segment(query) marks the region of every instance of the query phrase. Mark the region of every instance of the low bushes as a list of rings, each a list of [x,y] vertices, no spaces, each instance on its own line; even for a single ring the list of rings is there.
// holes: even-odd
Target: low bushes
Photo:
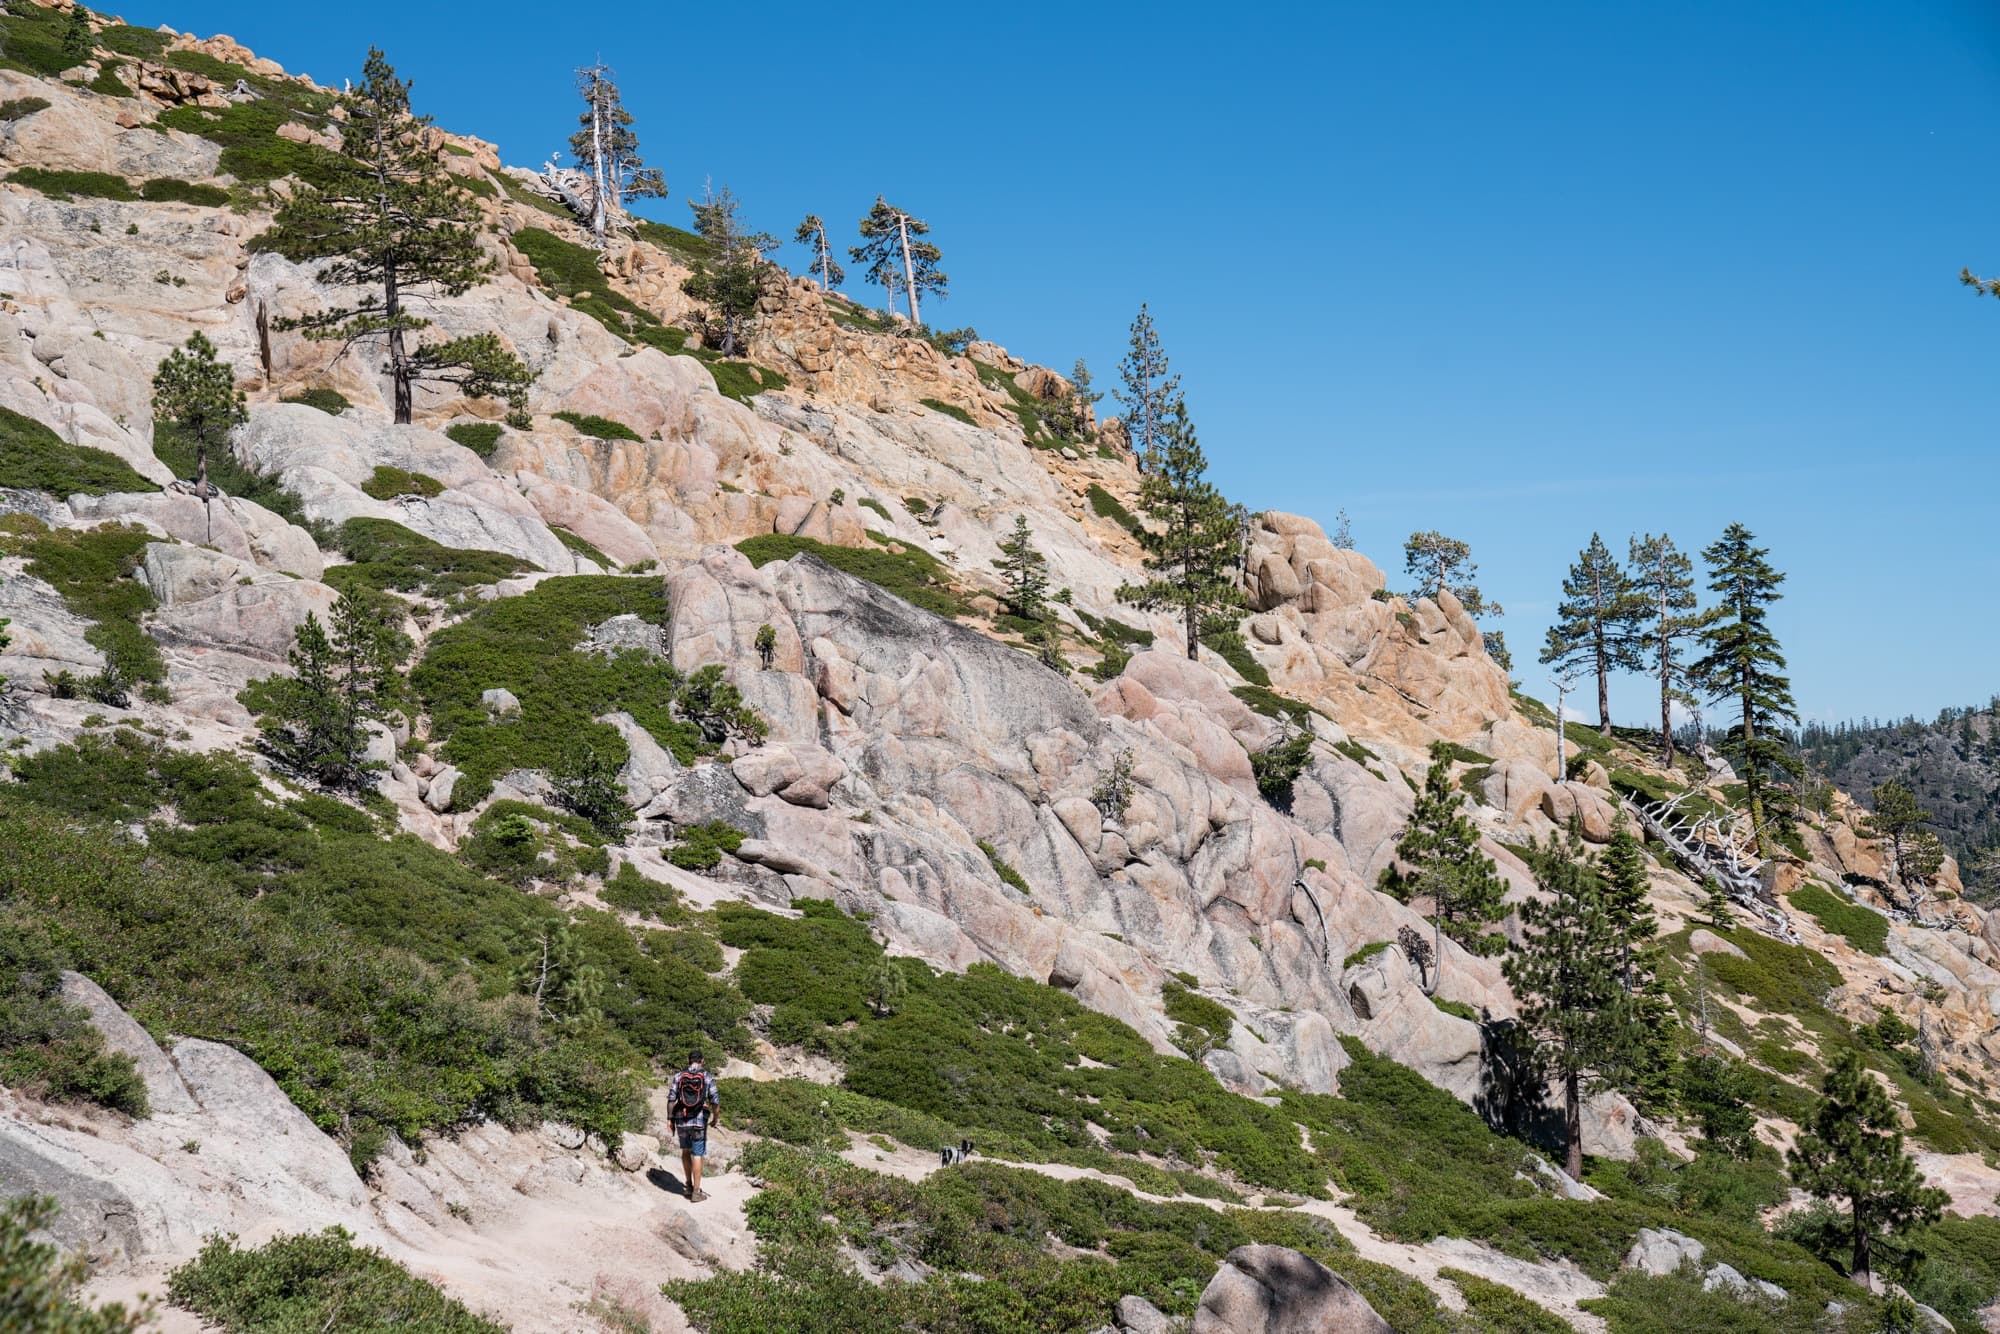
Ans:
[[[148,180],[141,188],[139,197],[150,202],[176,202],[205,207],[220,207],[229,203],[229,193],[221,187],[171,178],[155,178]]]
[[[148,1113],[147,1092],[130,1056],[106,1051],[103,1039],[82,1007],[66,1002],[60,987],[61,958],[45,939],[40,939],[8,910],[0,907],[0,1085],[50,1100],[90,1102],[142,1117]]]
[[[349,564],[328,567],[324,581],[343,591],[357,584],[367,589],[416,593],[441,600],[534,568],[529,562],[506,553],[447,547],[392,521],[372,518],[353,518],[340,525],[333,542],[349,559]]]
[[[931,410],[967,425],[976,427],[977,423],[966,410],[936,399],[924,398],[919,400],[922,405]]]
[[[446,436],[456,443],[471,450],[482,458],[491,458],[505,430],[501,424],[490,422],[460,422],[445,429]]]
[[[746,835],[726,822],[709,821],[679,830],[679,841],[667,851],[666,858],[670,863],[683,869],[703,872],[712,870],[719,866],[723,855],[732,854],[740,847]]]
[[[1861,904],[1840,898],[1819,884],[1808,882],[1787,896],[1792,906],[1811,915],[1825,930],[1841,936],[1857,949],[1867,954],[1879,956],[1886,953],[1888,920],[1884,915]]]
[[[1086,497],[1094,513],[1099,517],[1113,521],[1135,537],[1144,531],[1138,519],[1113,496],[1100,485],[1093,482],[1086,491]]]
[[[331,415],[338,416],[351,406],[351,402],[342,394],[330,388],[319,387],[307,389],[285,397],[281,401],[309,406]]]
[[[405,496],[429,498],[439,495],[445,489],[443,483],[428,475],[386,465],[378,465],[369,479],[360,486],[363,493],[377,500],[388,501]]]
[[[437,1334],[504,1334],[504,1326],[477,1315],[373,1249],[357,1246],[349,1232],[335,1226],[319,1233],[281,1236],[257,1248],[240,1248],[233,1236],[211,1236],[195,1259],[171,1272],[168,1299],[233,1334],[257,1331],[338,1329],[355,1334],[380,1334],[417,1328]]]
[[[568,423],[582,434],[596,439],[611,440],[641,441],[642,437],[636,431],[622,423],[597,415],[583,415],[570,412],[553,413],[555,419]]]
[[[37,521],[16,524],[14,536],[0,535],[0,552],[28,556],[27,573],[52,585],[72,612],[93,622],[84,638],[105,655],[105,670],[81,684],[84,692],[100,702],[123,706],[125,693],[136,685],[165,681],[165,663],[157,645],[140,625],[140,618],[157,605],[149,588],[131,577],[153,536],[137,526],[113,525],[84,530],[23,531],[30,524],[40,530]]]
[[[907,545],[899,551],[834,546],[796,535],[764,534],[738,543],[736,547],[758,567],[803,553],[815,555],[827,564],[876,585],[922,609],[947,618],[970,616],[972,609],[952,588],[946,567],[932,555]]]
[[[25,415],[0,406],[0,487],[42,491],[61,497],[76,494],[104,494],[116,492],[151,492],[159,489],[118,456],[96,448],[67,444],[50,426]]]

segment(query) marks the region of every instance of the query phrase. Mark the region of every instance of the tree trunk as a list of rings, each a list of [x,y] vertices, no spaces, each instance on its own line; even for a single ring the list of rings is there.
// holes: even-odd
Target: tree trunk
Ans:
[[[1600,710],[1600,735],[1609,740],[1612,734],[1612,725],[1609,713],[1609,698],[1608,694],[1609,664],[1601,626],[1597,632],[1595,653],[1598,701]]]
[[[1763,792],[1763,776],[1754,755],[1753,746],[1756,739],[1750,668],[1747,664],[1741,670],[1740,683],[1742,712],[1741,733],[1744,767],[1742,774],[1753,831],[1754,848],[1759,856],[1767,855],[1768,847],[1764,825]]]
[[[1662,746],[1665,767],[1671,769],[1675,756],[1675,751],[1671,725],[1670,643],[1663,623],[1659,652],[1660,718]]]
[[[1198,644],[1199,610],[1191,601],[1186,607],[1185,618],[1187,649],[1187,655],[1190,661],[1198,661]]]
[[[205,543],[212,545],[212,500],[208,478],[207,441],[197,438],[197,477],[198,493],[202,498],[204,505],[206,528]]]
[[[390,323],[388,334],[389,361],[393,384],[394,422],[400,425],[411,424],[413,412],[413,387],[414,371],[406,352],[403,329],[397,321],[400,313],[400,292],[394,267],[385,270],[385,313]]]
[[[1432,997],[1436,995],[1441,982],[1443,956],[1442,951],[1442,930],[1443,906],[1434,890],[1433,894],[1434,948],[1429,984],[1425,989],[1425,994]]]
[[[604,246],[606,237],[606,187],[602,138],[601,109],[602,98],[601,87],[593,80],[591,98],[594,195],[593,199],[592,230],[600,249]]]
[[[1866,1289],[1873,1291],[1871,1268],[1871,1240],[1865,1220],[1859,1208],[1855,1207],[1850,1215],[1853,1232],[1853,1254],[1852,1277]]]
[[[907,216],[898,213],[899,235],[904,263],[906,285],[911,324],[914,328],[922,326],[919,310],[919,301],[914,275],[913,263],[908,239]]]
[[[1565,1078],[1565,1113],[1566,1171],[1573,1180],[1581,1182],[1583,1174],[1583,1163],[1580,1086],[1579,1076],[1573,1072]]]

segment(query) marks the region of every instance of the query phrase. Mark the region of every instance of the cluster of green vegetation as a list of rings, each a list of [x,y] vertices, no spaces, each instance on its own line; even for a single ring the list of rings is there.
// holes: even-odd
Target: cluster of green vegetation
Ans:
[[[668,1283],[664,1290],[710,1334],[808,1334],[832,1328],[875,1334],[908,1329],[948,1329],[973,1334],[1035,1334],[1107,1325],[1119,1296],[1137,1293],[1172,1315],[1189,1315],[1221,1259],[1237,1246],[1260,1243],[1289,1246],[1338,1269],[1399,1332],[1442,1334],[1475,1328],[1442,1311],[1422,1283],[1360,1259],[1329,1222],[1288,1210],[1217,1209],[1198,1203],[1146,1203],[1118,1188],[1094,1181],[1061,1182],[1032,1171],[979,1163],[912,1183],[868,1171],[824,1152],[763,1144],[745,1154],[745,1167],[766,1183],[750,1205],[750,1222],[759,1239],[759,1267],[746,1273]],[[883,1268],[905,1259],[937,1271],[925,1282],[874,1287],[835,1259],[843,1245]]]
[[[50,169],[28,166],[17,169],[8,176],[8,181],[31,188],[48,197],[61,200],[71,200],[78,197],[108,199],[120,202],[135,202],[139,197],[125,177],[110,173],[78,170]]]
[[[617,291],[601,271],[599,253],[545,229],[529,227],[517,231],[509,240],[533,265],[538,283],[551,294],[566,298],[570,307],[590,316],[619,338],[674,355],[694,355],[708,366],[720,392],[741,402],[763,391],[784,388],[787,379],[779,372],[739,360],[722,358],[708,349],[688,349],[686,330],[665,325],[658,317]],[[642,223],[641,237],[681,253],[681,238],[701,249],[707,246],[699,237],[658,223]],[[527,192],[511,187],[508,193],[518,199]],[[603,438],[639,438],[615,435]]]
[[[700,872],[710,871],[719,866],[723,856],[734,854],[740,847],[745,837],[742,831],[723,821],[706,821],[677,831],[677,843],[666,852],[667,861],[680,868]]]
[[[282,402],[305,405],[334,416],[339,416],[351,406],[351,402],[342,394],[330,388],[316,386],[283,397]]]
[[[350,561],[327,569],[324,581],[344,592],[359,589],[417,594],[445,600],[470,590],[535,568],[531,563],[506,553],[444,546],[390,520],[359,517],[343,522],[331,541]]]
[[[0,906],[0,1084],[49,1100],[97,1103],[141,1118],[149,1112],[147,1092],[130,1056],[107,1051],[102,1036],[82,1007],[66,1001],[59,978],[64,961],[46,939],[41,939],[15,922],[13,910]]]
[[[930,398],[924,398],[919,400],[922,405],[931,410],[967,425],[976,427],[977,423],[967,411],[954,405]]]
[[[0,123],[22,119],[48,108],[51,104],[47,99],[37,96],[0,100]]]
[[[1884,915],[1864,905],[1841,898],[1818,884],[1808,882],[1787,896],[1792,906],[1811,915],[1825,930],[1841,936],[1863,953],[1880,956],[1886,953],[1888,920]]]
[[[117,1302],[94,1307],[78,1295],[93,1269],[88,1254],[63,1254],[46,1234],[61,1212],[56,1198],[25,1194],[0,1200],[0,1324],[19,1334],[134,1334],[153,1325],[150,1302],[135,1311]]]
[[[553,415],[556,420],[566,422],[582,434],[596,439],[609,440],[641,441],[642,437],[634,430],[623,423],[597,415],[587,415],[568,412],[558,412]]]
[[[334,532],[324,524],[308,519],[298,499],[273,478],[254,471],[242,464],[230,449],[209,449],[207,463],[210,484],[226,495],[247,499],[309,531],[324,548],[336,545]],[[182,478],[194,478],[197,468],[197,448],[195,442],[171,423],[156,419],[153,442],[154,455]]]
[[[378,465],[369,479],[360,485],[363,493],[377,500],[388,501],[407,496],[423,498],[436,497],[445,489],[443,483],[428,475],[386,465]]]
[[[1232,625],[1211,623],[1201,634],[1200,643],[1218,655],[1240,676],[1252,685],[1268,688],[1271,683],[1268,671],[1252,655],[1241,631]]]
[[[491,457],[504,433],[504,428],[500,423],[488,422],[461,422],[446,428],[445,435],[454,442],[471,450],[484,460]]]
[[[50,426],[25,415],[0,406],[0,487],[42,491],[61,497],[77,494],[104,494],[118,492],[150,492],[158,489],[118,456],[96,448],[65,443]]]
[[[715,749],[725,735],[754,733],[760,725],[713,667],[685,676],[660,657],[637,649],[608,654],[582,649],[589,629],[617,615],[636,615],[649,626],[664,626],[668,610],[663,586],[656,579],[604,576],[567,576],[547,579],[522,596],[482,604],[468,616],[434,635],[410,682],[432,720],[432,734],[445,758],[462,770],[453,794],[454,806],[465,810],[483,799],[499,776],[514,768],[558,770],[574,747],[586,745],[615,772],[630,754],[617,729],[594,720],[606,712],[625,711],[684,764]],[[482,692],[495,686],[514,692],[520,710],[493,717],[481,702]]]
[[[169,1276],[168,1299],[230,1334],[277,1330],[342,1330],[360,1334],[416,1329],[446,1334],[504,1334],[505,1326],[479,1316],[371,1248],[356,1245],[350,1232],[336,1226],[319,1233],[281,1236],[257,1248],[240,1247],[234,1237],[210,1237],[198,1255]]]
[[[1004,859],[990,842],[981,840],[976,844],[1000,880],[1005,884],[1023,894],[1031,894],[1032,890],[1025,878],[1013,865]]]
[[[88,49],[78,53],[75,42],[68,40],[69,14],[53,6],[33,4],[14,6],[0,14],[0,67],[51,78],[85,62],[88,57]]]
[[[619,567],[618,563],[585,539],[565,528],[551,524],[550,531],[567,549],[577,555],[593,562],[606,571],[616,571]]]
[[[1015,383],[1014,374],[975,360],[973,364],[981,382],[1002,395],[1007,408],[1018,420],[1027,443],[1038,448],[1057,449],[1068,442],[1050,423],[1055,406],[1023,390]]]
[[[171,178],[154,178],[147,181],[140,187],[140,197],[149,202],[175,202],[204,207],[222,207],[230,201],[229,192],[217,186]]]
[[[1134,536],[1144,531],[1141,523],[1125,506],[1100,485],[1093,482],[1085,492],[1092,510],[1098,517],[1110,520]]]
[[[127,692],[143,683],[160,683],[166,679],[165,662],[155,642],[140,625],[140,618],[158,604],[149,588],[133,577],[147,545],[155,538],[138,526],[111,525],[90,529],[49,530],[31,516],[17,515],[0,522],[0,552],[28,557],[27,573],[52,585],[70,611],[92,622],[84,637],[105,656],[105,669],[80,687],[98,701],[122,706]]]
[[[922,609],[947,618],[963,618],[972,614],[972,608],[953,588],[945,565],[922,549],[896,543],[900,550],[863,549],[833,545],[797,535],[765,534],[739,542],[736,547],[758,567],[803,553],[814,555],[832,567],[872,583]],[[891,546],[894,540],[871,532],[871,537],[883,547]]]
[[[162,128],[188,132],[222,146],[218,169],[245,185],[255,187],[288,177],[323,185],[338,179],[344,165],[339,154],[317,144],[284,138],[277,133],[281,126],[295,121],[319,128],[326,127],[331,96],[312,92],[294,81],[263,78],[245,70],[215,62],[226,85],[242,76],[260,91],[259,98],[233,102],[225,108],[208,108],[187,104],[164,111],[155,122]],[[200,52],[172,52],[168,61],[185,67],[188,57],[200,57]]]

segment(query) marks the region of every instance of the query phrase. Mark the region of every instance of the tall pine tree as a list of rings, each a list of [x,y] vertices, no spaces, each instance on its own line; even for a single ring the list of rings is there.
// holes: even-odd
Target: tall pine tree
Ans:
[[[1236,579],[1240,532],[1235,509],[1205,476],[1207,464],[1184,406],[1177,400],[1163,427],[1153,466],[1141,480],[1139,502],[1150,523],[1135,534],[1144,552],[1143,567],[1151,577],[1141,584],[1121,586],[1117,598],[1148,610],[1173,610],[1183,617],[1187,656],[1197,661],[1200,635],[1210,618],[1241,606],[1244,598]]]
[[[278,766],[328,789],[361,790],[379,764],[367,761],[368,723],[389,718],[401,689],[395,661],[396,633],[358,600],[344,594],[336,601],[326,626],[311,612],[296,633],[288,658],[294,675],[255,681],[243,694],[244,703],[259,715],[260,746]]]
[[[1675,758],[1671,707],[1675,703],[1692,704],[1692,683],[1682,646],[1701,631],[1691,558],[1678,549],[1669,536],[1649,534],[1629,540],[1629,569],[1633,593],[1645,606],[1642,653],[1658,688],[1661,753],[1666,766],[1671,767]]]
[[[926,292],[942,300],[948,293],[948,277],[938,266],[942,259],[939,247],[924,238],[931,231],[927,223],[890,204],[879,194],[869,213],[860,220],[859,229],[864,244],[849,248],[852,260],[868,265],[865,274],[868,280],[883,287],[892,300],[899,289],[906,296],[911,327],[922,329],[920,296]]]
[[[408,82],[399,79],[380,49],[370,49],[361,84],[339,97],[343,168],[323,183],[300,181],[278,209],[268,238],[273,248],[297,262],[322,261],[316,276],[329,288],[359,287],[364,293],[352,303],[278,321],[280,328],[301,330],[308,339],[339,342],[343,352],[358,342],[384,342],[397,424],[411,423],[414,387],[420,383],[450,384],[472,397],[503,395],[519,407],[533,374],[493,333],[471,334],[425,346],[412,337],[432,323],[407,308],[411,298],[455,297],[489,280],[496,266],[479,245],[477,201],[460,180],[447,172],[426,137],[431,118],[411,114]]]
[[[1758,851],[1768,851],[1767,817],[1776,815],[1773,782],[1799,772],[1799,765],[1779,729],[1798,720],[1780,646],[1768,623],[1768,609],[1783,596],[1777,590],[1786,577],[1767,562],[1768,550],[1756,546],[1754,536],[1740,523],[1731,523],[1720,539],[1702,552],[1710,573],[1710,589],[1720,596],[1719,606],[1699,634],[1706,653],[1689,670],[1712,702],[1733,701],[1739,715],[1720,748],[1736,765],[1744,783]]]
[[[1417,579],[1416,596],[1436,599],[1445,591],[1450,591],[1469,615],[1475,618],[1487,615],[1500,616],[1505,614],[1499,603],[1487,601],[1474,580],[1479,569],[1472,559],[1469,544],[1436,531],[1423,531],[1411,535],[1405,542],[1405,570]]]
[[[726,185],[719,191],[706,187],[702,201],[689,200],[695,233],[709,243],[710,256],[696,259],[691,276],[682,283],[683,293],[706,304],[712,313],[705,321],[705,339],[725,357],[739,356],[767,284],[776,278],[776,269],[763,258],[778,242],[768,234],[747,231],[738,215],[739,203]]]
[[[202,498],[212,541],[212,491],[208,477],[209,449],[226,443],[230,429],[248,419],[244,393],[236,388],[233,370],[218,358],[215,347],[199,329],[190,335],[184,347],[172,350],[160,364],[153,379],[152,408],[156,426],[165,423],[195,444],[198,494]]]
[[[1609,678],[1614,670],[1637,670],[1643,666],[1638,629],[1646,609],[1635,593],[1628,575],[1598,534],[1594,534],[1567,574],[1555,624],[1549,627],[1539,662],[1556,667],[1565,677],[1587,669],[1595,676],[1600,714],[1600,733],[1610,737]]]
[[[1426,992],[1434,995],[1441,979],[1443,963],[1442,937],[1447,935],[1473,954],[1495,954],[1503,942],[1487,928],[1504,913],[1505,882],[1498,874],[1495,863],[1478,850],[1479,831],[1466,814],[1464,799],[1451,783],[1449,761],[1441,757],[1433,760],[1395,850],[1409,871],[1393,886],[1402,897],[1425,896],[1431,898],[1435,941]]]
[[[600,63],[578,70],[578,90],[586,105],[579,117],[579,128],[571,137],[569,148],[572,159],[593,179],[591,233],[600,250],[605,244],[610,214],[623,211],[628,198],[665,197],[668,191],[662,171],[644,166],[632,114],[626,109],[609,67]]]
[[[1527,933],[1522,945],[1502,966],[1520,1004],[1522,1027],[1532,1046],[1534,1066],[1562,1086],[1567,1173],[1579,1181],[1582,1174],[1582,1104],[1585,1097],[1608,1088],[1634,1089],[1647,1055],[1641,1001],[1645,994],[1629,992],[1623,982],[1629,950],[1597,873],[1585,860],[1580,836],[1574,831],[1531,847],[1528,860],[1548,898],[1522,905],[1521,914]]]
[[[1878,1246],[1893,1242],[1911,1229],[1936,1222],[1949,1198],[1943,1191],[1925,1186],[1916,1162],[1906,1151],[1894,1104],[1853,1048],[1843,1048],[1825,1077],[1811,1126],[1802,1129],[1787,1161],[1794,1185],[1813,1196],[1847,1204],[1844,1230],[1851,1249],[1853,1278],[1868,1284]]]
[[[997,543],[1002,556],[991,563],[1001,571],[1007,588],[1005,599],[1013,614],[1026,620],[1041,620],[1048,583],[1046,557],[1034,546],[1033,535],[1025,515],[1017,515],[1011,536]]]
[[[1157,453],[1164,447],[1167,426],[1181,400],[1178,376],[1170,372],[1168,359],[1161,346],[1157,329],[1147,305],[1143,303],[1129,330],[1129,351],[1119,364],[1120,388],[1118,396],[1123,407],[1127,439],[1142,471],[1151,471]]]
[[[812,269],[817,272],[823,292],[830,292],[845,282],[845,271],[833,258],[824,220],[819,215],[809,214],[800,223],[795,234],[795,241],[810,247],[813,252]]]

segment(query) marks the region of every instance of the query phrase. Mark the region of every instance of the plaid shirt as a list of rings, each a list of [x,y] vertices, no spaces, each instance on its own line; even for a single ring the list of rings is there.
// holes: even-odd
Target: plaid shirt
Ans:
[[[674,1105],[673,1123],[676,1130],[686,1127],[706,1128],[711,1118],[710,1108],[719,1107],[719,1095],[716,1080],[713,1074],[704,1070],[699,1072],[704,1082],[705,1097],[703,1109],[690,1118],[682,1119],[678,1111],[678,1101]],[[678,1073],[672,1084],[677,1085],[681,1074],[698,1073],[689,1068]]]

